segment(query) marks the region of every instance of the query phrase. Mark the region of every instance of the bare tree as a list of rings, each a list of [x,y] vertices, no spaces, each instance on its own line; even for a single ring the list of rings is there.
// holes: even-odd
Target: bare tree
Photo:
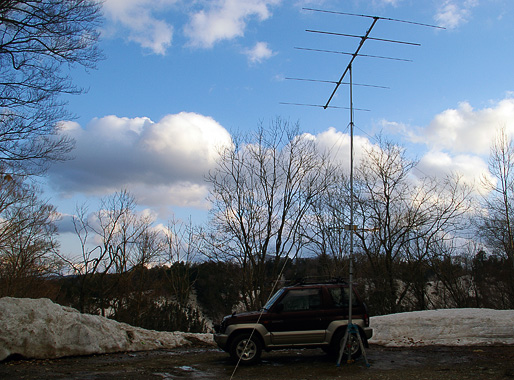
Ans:
[[[511,279],[514,278],[514,205],[513,201],[514,197],[514,142],[508,137],[504,128],[500,129],[492,146],[489,161],[489,170],[495,180],[493,181],[484,178],[483,185],[490,191],[484,198],[484,212],[479,216],[477,225],[479,234],[482,238],[486,246],[494,253],[505,259],[511,271]],[[511,304],[514,305],[514,279],[509,284]]]
[[[496,183],[484,179],[483,183],[492,193],[484,199],[487,212],[487,217],[482,219],[481,230],[483,231],[482,235],[493,248],[502,251],[513,266],[514,264],[514,256],[513,205],[512,201],[514,198],[514,143],[512,139],[508,138],[504,129],[501,129],[498,134],[491,148],[491,152],[489,162],[489,170],[493,177]]]
[[[188,223],[183,223],[175,219],[171,219],[168,224],[164,233],[164,259],[166,264],[170,266],[170,270],[168,276],[168,281],[179,306],[185,308],[189,300],[194,284],[192,277],[192,263],[198,255],[201,235],[195,231],[191,221]]]
[[[377,308],[386,313],[396,312],[419,278],[423,278],[422,265],[428,259],[434,244],[453,238],[460,227],[461,217],[469,211],[470,207],[469,199],[471,190],[462,184],[458,175],[441,180],[427,177],[415,180],[412,172],[416,163],[406,158],[404,149],[389,142],[381,142],[380,147],[374,147],[366,152],[366,158],[357,169],[356,192],[356,221],[359,226],[356,232],[358,247],[367,257],[376,294]],[[398,267],[400,263],[409,263],[409,270],[401,277]],[[423,293],[418,298],[417,309],[426,307]]]
[[[299,127],[280,120],[275,120],[267,130],[261,126],[254,138],[247,141],[236,141],[234,147],[228,148],[222,151],[217,166],[209,175],[207,179],[211,186],[213,232],[211,236],[210,254],[222,259],[238,262],[242,269],[242,291],[247,307],[254,308],[262,306],[268,295],[270,288],[269,284],[279,273],[282,261],[294,255],[301,242],[299,228],[310,205],[326,188],[330,170],[327,160],[316,148],[314,141],[299,134]]]
[[[345,278],[348,274],[348,255],[350,243],[349,238],[350,237],[346,230],[349,223],[350,207],[350,189],[348,176],[342,170],[339,173],[335,174],[325,192],[317,199],[313,202],[309,211],[301,225],[302,236],[306,244],[304,248],[320,259],[321,269],[321,273],[324,277],[333,278]]]
[[[132,268],[145,268],[150,266],[154,263],[158,262],[162,255],[163,247],[159,231],[153,228],[152,227],[152,219],[145,218],[145,222],[142,227],[137,239],[135,241],[136,248],[134,253],[130,258],[130,263]]]
[[[12,181],[8,183],[3,182],[0,188],[1,197],[4,205],[9,205],[0,211],[0,273],[0,296],[11,296],[24,297],[31,296],[35,297],[43,295],[36,285],[42,282],[44,276],[53,273],[57,273],[59,263],[55,254],[59,244],[55,241],[56,231],[56,215],[55,208],[46,202],[39,199],[37,189]]]
[[[135,265],[141,264],[138,259],[148,259],[148,252],[140,252],[144,244],[141,240],[148,236],[151,221],[148,217],[135,214],[136,202],[133,196],[127,190],[123,190],[101,200],[101,208],[91,215],[86,206],[77,208],[77,214],[74,219],[75,230],[82,248],[82,253],[80,258],[68,261],[76,273],[81,276],[81,298],[79,304],[82,311],[85,307],[85,297],[87,293],[87,285],[91,276],[97,274],[100,279],[97,288],[100,312],[104,315],[107,304],[105,297],[108,292],[104,280],[107,273],[125,273]],[[122,307],[117,304],[113,307]]]
[[[100,57],[97,45],[99,34],[97,30],[100,22],[100,2],[93,0],[1,0],[0,5],[0,159],[5,169],[18,174],[38,174],[45,170],[50,162],[64,159],[74,144],[69,138],[58,134],[58,123],[66,117],[70,117],[65,108],[65,102],[59,96],[63,94],[77,94],[83,91],[75,87],[66,71],[69,67],[78,66],[93,68]]]
[[[451,242],[442,242],[433,248],[437,253],[430,258],[431,262],[430,269],[436,274],[436,281],[433,282],[432,287],[435,294],[431,303],[436,308],[486,307],[482,304],[480,291],[476,277],[473,272],[473,262],[474,257],[479,250],[475,242],[469,242],[464,248],[451,245]]]
[[[117,293],[127,298],[127,306],[123,310],[132,317],[128,322],[138,326],[142,323],[145,306],[149,303],[148,294],[146,287],[149,280],[148,268],[154,263],[156,263],[158,258],[162,253],[163,244],[158,231],[152,228],[150,219],[144,217],[145,223],[141,224],[141,229],[134,241],[135,248],[133,254],[129,256],[129,261],[131,266],[128,272],[123,273],[121,277],[126,281],[118,281],[118,287],[123,287]]]
[[[28,175],[43,173],[51,162],[66,159],[73,146],[73,141],[59,133],[59,122],[70,115],[66,112],[65,103],[59,95],[82,93],[81,89],[75,87],[67,73],[71,67],[78,66],[93,68],[100,56],[96,45],[99,35],[96,30],[100,21],[100,3],[93,0],[0,0],[0,174],[3,180],[0,186],[0,211],[3,215],[0,224],[0,244],[7,244],[35,258],[42,251],[55,249],[54,237],[47,234],[57,234],[49,220],[35,229],[35,218],[53,213],[53,207],[36,199],[36,192],[22,184]],[[28,244],[39,235],[38,247]]]

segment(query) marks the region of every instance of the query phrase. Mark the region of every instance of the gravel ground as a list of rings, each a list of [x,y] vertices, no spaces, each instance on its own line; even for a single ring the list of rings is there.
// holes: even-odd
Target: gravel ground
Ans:
[[[369,369],[363,360],[350,364],[345,363],[339,367],[320,350],[282,350],[263,354],[263,361],[255,366],[235,368],[227,354],[215,348],[198,346],[165,351],[157,351],[90,356],[86,357],[72,357],[54,360],[12,360],[0,363],[0,379],[82,379],[86,380],[143,379],[260,379],[278,380],[309,379],[325,380],[332,379],[373,380],[450,379],[454,380],[473,379],[514,379],[514,346],[392,348],[372,346],[366,351],[370,365]]]

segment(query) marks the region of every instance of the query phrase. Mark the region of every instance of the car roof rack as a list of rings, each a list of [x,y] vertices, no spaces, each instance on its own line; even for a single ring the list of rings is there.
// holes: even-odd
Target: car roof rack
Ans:
[[[291,281],[292,285],[288,285],[290,286],[313,285],[318,284],[322,285],[327,284],[339,284],[348,285],[348,281],[346,279],[339,277],[330,278],[324,277],[306,277],[304,278],[296,279]]]

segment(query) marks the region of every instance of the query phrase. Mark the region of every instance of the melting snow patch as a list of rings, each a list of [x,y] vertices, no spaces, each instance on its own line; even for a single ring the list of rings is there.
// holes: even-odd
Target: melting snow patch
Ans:
[[[47,299],[22,299],[6,297],[0,299],[0,362],[13,354],[20,355],[27,358],[37,358],[41,359],[56,358],[65,356],[88,355],[93,354],[161,349],[168,349],[190,344],[189,338],[212,343],[212,334],[197,334],[173,332],[158,332],[135,327],[95,315],[83,314],[72,308],[60,306]]]
[[[388,346],[410,346],[437,345],[456,346],[475,345],[514,344],[514,310],[475,309],[452,309],[420,311],[372,317],[370,323],[373,328],[373,336],[370,343]]]

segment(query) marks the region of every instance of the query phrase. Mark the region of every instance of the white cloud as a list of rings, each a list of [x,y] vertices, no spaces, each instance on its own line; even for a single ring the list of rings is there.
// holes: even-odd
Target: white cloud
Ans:
[[[478,0],[446,0],[441,3],[439,8],[435,16],[435,20],[438,25],[451,29],[457,28],[459,26],[467,22],[471,16],[471,9],[478,5]]]
[[[407,140],[414,141],[418,141],[419,140],[423,141],[421,137],[416,134],[416,130],[410,125],[398,122],[390,121],[384,119],[379,121],[379,125],[384,132],[395,135],[400,135]]]
[[[154,15],[157,11],[168,8],[179,0],[104,0],[103,7],[106,17],[121,25],[128,33],[127,38],[131,41],[138,43],[144,48],[149,50],[157,54],[165,54],[168,47],[171,46],[174,30],[173,26],[166,21],[158,18]]]
[[[104,0],[103,9],[107,19],[113,22],[104,30],[105,34],[117,34],[121,31],[128,40],[137,43],[155,54],[165,54],[172,43],[175,32],[175,28],[165,14],[171,10],[176,13],[181,11],[176,20],[180,20],[183,14],[188,14],[189,22],[182,28],[190,46],[205,48],[210,48],[220,41],[233,39],[244,35],[248,23],[252,20],[263,21],[271,17],[271,7],[279,5],[283,0],[223,0],[201,1],[189,3],[183,0]],[[258,62],[270,57],[272,53],[265,44],[259,43],[250,53],[252,62]]]
[[[156,123],[148,118],[123,118],[112,116],[92,120],[84,129],[76,123],[68,123],[63,131],[76,140],[75,159],[53,166],[49,173],[50,181],[54,189],[68,196],[78,193],[97,196],[107,195],[126,187],[136,198],[140,204],[155,207],[183,206],[206,207],[205,198],[208,190],[203,177],[215,164],[218,148],[231,142],[230,134],[212,118],[193,113],[182,112],[174,115],[168,115]]]
[[[461,177],[462,182],[475,188],[480,193],[485,193],[486,189],[482,185],[482,179],[486,179],[495,182],[488,170],[487,163],[481,157],[463,154],[452,156],[450,154],[439,151],[430,151],[422,157],[417,166],[421,177],[427,175],[441,178],[456,173]]]
[[[481,157],[463,154],[453,156],[447,153],[435,150],[431,150],[422,157],[416,167],[412,174],[411,180],[415,182],[420,178],[431,177],[442,179],[455,174],[460,176],[461,183],[474,187],[478,193],[485,193],[486,189],[482,185],[482,179],[485,178],[494,182],[488,170],[487,164]],[[314,139],[320,148],[327,151],[334,163],[339,165],[348,172],[350,168],[350,135],[339,131],[334,128],[329,129],[314,136],[308,135],[310,138]],[[354,138],[354,167],[358,167],[362,160],[366,159],[366,152],[373,150],[380,149],[379,145],[374,144],[368,139],[364,137],[356,135]]]
[[[494,137],[499,128],[505,128],[508,134],[514,136],[514,98],[507,98],[497,103],[491,107],[478,110],[474,110],[470,104],[466,102],[460,103],[458,109],[449,109],[435,116],[432,122],[426,128],[419,130],[417,136],[413,137],[413,141],[427,143],[431,148],[438,149],[446,149],[453,152],[460,153],[488,154]]]
[[[350,135],[336,130],[335,128],[331,127],[331,128],[312,137],[316,140],[317,145],[323,150],[327,152],[332,160],[337,164],[344,168],[350,168]],[[366,151],[369,151],[373,145],[366,137],[355,135],[354,138],[354,166],[356,167],[363,158]]]
[[[246,49],[245,53],[251,63],[260,63],[267,59],[271,58],[275,54],[268,46],[267,42],[259,42],[251,49]]]
[[[173,205],[179,207],[183,207],[199,209],[208,209],[210,205],[206,198],[208,194],[209,189],[206,183],[194,182],[186,181],[182,182],[178,181],[177,183],[149,186],[145,183],[133,184],[130,191],[135,195],[138,202],[155,208],[159,215],[164,215],[169,214],[168,206]],[[163,200],[167,201],[163,205]]]
[[[475,109],[467,102],[462,102],[456,109],[448,109],[436,115],[427,127],[417,128],[395,122],[382,121],[382,125],[390,133],[401,135],[415,143],[423,144],[428,148],[428,152],[423,155],[418,166],[421,176],[425,175],[441,177],[453,173],[459,173],[464,183],[474,185],[478,192],[483,193],[487,190],[483,187],[483,179],[495,182],[488,170],[487,160],[493,142],[500,128],[504,128],[509,137],[514,138],[514,98],[511,94],[507,94],[507,98],[493,103],[490,107]]]
[[[376,6],[386,6],[390,5],[392,6],[396,6],[403,0],[374,0],[373,3]]]
[[[212,0],[207,10],[201,10],[193,14],[189,23],[185,28],[184,33],[189,37],[191,45],[195,47],[209,48],[219,41],[230,39],[243,36],[249,19],[254,17],[261,21],[268,19],[271,15],[270,7],[276,5],[280,4],[282,0]]]

